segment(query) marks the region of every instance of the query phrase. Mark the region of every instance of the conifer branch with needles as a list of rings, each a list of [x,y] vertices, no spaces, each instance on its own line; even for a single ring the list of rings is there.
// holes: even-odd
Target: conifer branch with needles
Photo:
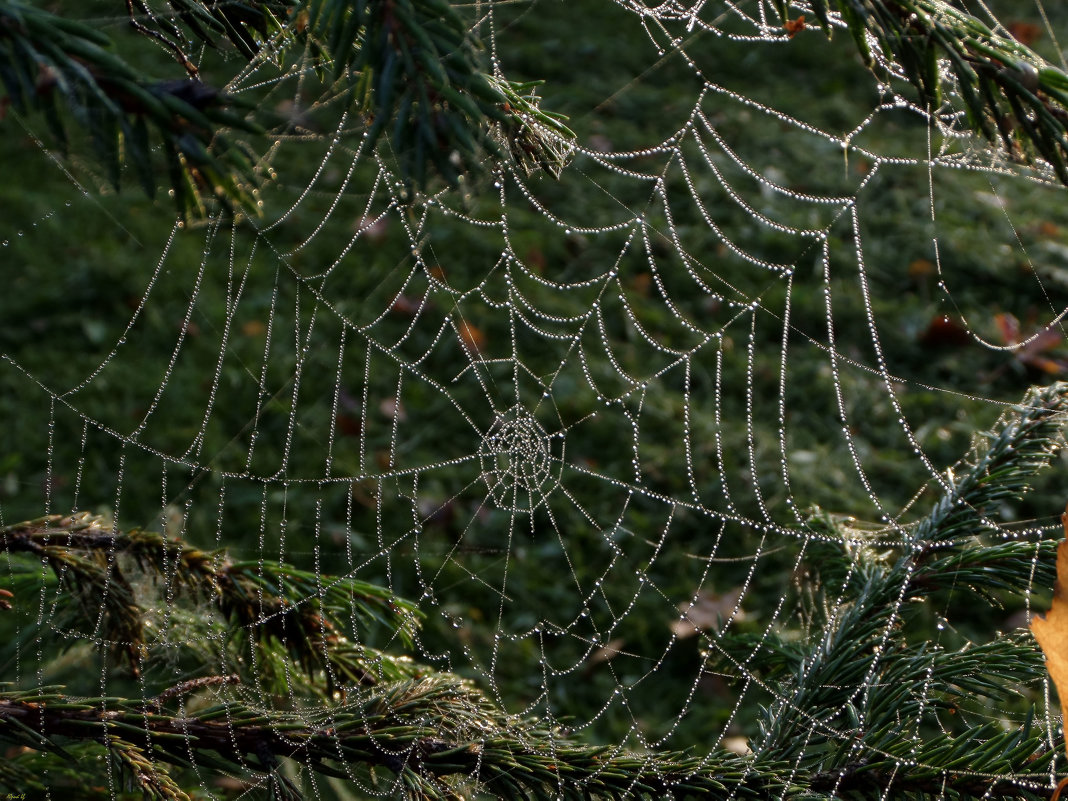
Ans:
[[[994,145],[1000,144],[1011,159],[1033,164],[1037,157],[1049,165],[1059,181],[1068,185],[1068,74],[1007,34],[993,29],[976,17],[946,0],[811,0],[807,5],[828,37],[839,23],[847,28],[867,66],[885,79],[901,76],[915,87],[921,105],[935,112],[942,104],[948,91],[959,96],[969,127]],[[789,32],[805,27],[790,19],[790,2],[776,0],[781,19]]]
[[[0,82],[15,113],[42,115],[59,150],[68,148],[70,128],[84,132],[110,184],[117,187],[125,164],[150,196],[157,185],[149,128],[161,142],[171,191],[182,216],[203,217],[220,201],[225,209],[256,215],[263,170],[255,148],[272,121],[256,111],[256,101],[219,91],[233,76],[203,74],[183,51],[182,41],[196,41],[215,49],[233,48],[243,59],[286,68],[310,54],[319,77],[319,99],[331,98],[363,119],[358,146],[368,150],[383,138],[400,175],[414,190],[426,189],[439,180],[456,188],[461,176],[506,163],[528,174],[539,170],[558,177],[573,155],[575,137],[562,115],[543,109],[536,90],[541,81],[515,82],[489,68],[471,24],[449,0],[261,0],[237,4],[208,3],[204,0],[168,0],[157,13],[146,3],[129,1],[131,27],[174,52],[185,77],[146,82],[106,33],[18,0],[0,0]],[[1027,47],[945,0],[812,0],[806,5],[828,35],[839,25],[848,28],[867,66],[885,78],[902,77],[915,87],[921,105],[935,112],[949,93],[959,96],[969,126],[1018,162],[1045,162],[1060,181],[1068,184],[1068,75]],[[778,0],[781,19],[790,32],[799,30],[786,0]]]
[[[573,152],[575,137],[559,114],[541,108],[537,81],[515,82],[488,69],[482,47],[469,24],[448,0],[383,0],[353,3],[346,0],[288,0],[232,4],[190,0],[170,0],[164,13],[153,13],[145,2],[128,1],[132,30],[168,47],[184,70],[181,76],[150,82],[107,34],[91,26],[18,0],[0,0],[0,87],[6,92],[0,112],[42,115],[56,147],[64,154],[70,148],[72,129],[85,137],[110,186],[118,189],[124,166],[132,169],[146,194],[154,196],[160,170],[153,158],[153,131],[162,148],[170,189],[181,216],[200,219],[217,209],[254,216],[260,214],[259,192],[265,173],[260,154],[266,149],[265,131],[279,121],[257,111],[257,100],[219,90],[234,77],[195,67],[183,50],[183,41],[198,41],[212,48],[234,48],[245,60],[274,65],[282,75],[310,52],[319,78],[318,90],[363,120],[355,146],[368,151],[381,139],[389,140],[387,157],[395,162],[400,177],[414,189],[425,189],[438,179],[455,188],[463,175],[483,172],[486,160],[558,176]]]
[[[0,738],[30,749],[63,753],[63,742],[96,741],[143,772],[151,790],[174,787],[164,765],[184,767],[194,760],[201,768],[248,773],[257,783],[283,782],[278,761],[289,758],[322,775],[362,782],[412,801],[460,798],[475,787],[498,798],[547,797],[616,799],[659,798],[668,792],[681,799],[731,793],[743,798],[781,791],[777,781],[753,777],[743,759],[724,753],[703,759],[679,754],[631,754],[617,748],[585,746],[572,741],[562,732],[504,714],[468,683],[446,673],[369,689],[343,704],[311,714],[257,709],[231,699],[192,713],[112,699],[106,707],[89,699],[71,699],[57,687],[0,693]],[[284,781],[292,795],[301,797],[288,779]],[[390,774],[374,774],[384,767]]]
[[[1005,579],[994,587],[1019,592],[1019,569],[1005,567],[1021,555],[984,541],[993,504],[1025,493],[1028,481],[1062,448],[1068,405],[1068,385],[1059,384],[1030,393],[964,461],[939,479],[940,495],[925,518],[890,528],[891,536],[858,544],[842,523],[826,515],[813,515],[809,528],[826,542],[817,555],[826,588],[824,634],[807,646],[779,649],[780,669],[763,681],[776,692],[749,757],[717,752],[704,757],[582,744],[551,723],[508,715],[467,680],[361,645],[350,646],[361,667],[346,672],[334,653],[349,623],[393,631],[393,643],[411,649],[420,618],[414,605],[373,584],[311,575],[290,567],[231,562],[224,551],[203,551],[179,539],[141,531],[122,532],[89,515],[54,516],[0,529],[0,548],[11,562],[46,563],[63,591],[76,596],[78,581],[89,584],[72,608],[88,618],[100,608],[93,594],[106,587],[115,600],[104,616],[123,620],[105,627],[109,636],[142,636],[147,577],[166,598],[212,604],[232,631],[242,631],[263,655],[269,651],[306,679],[277,694],[248,694],[256,676],[208,672],[135,699],[74,697],[58,686],[0,692],[0,739],[16,747],[16,764],[0,770],[0,786],[18,780],[18,759],[39,752],[69,766],[85,748],[103,749],[146,798],[185,799],[178,772],[191,766],[240,777],[285,799],[302,797],[286,764],[414,801],[441,801],[479,793],[501,798],[629,799],[634,798],[780,797],[901,798],[1049,798],[1048,773],[1055,752],[1030,718],[1015,728],[990,719],[992,710],[1043,673],[1042,661],[1030,637],[1017,633],[956,650],[909,640],[906,622],[913,605],[946,589],[997,602],[996,596],[973,589],[982,570]],[[37,597],[29,578],[42,579],[40,567],[19,572],[9,600]],[[129,667],[146,644],[143,638],[126,644]],[[294,692],[321,699],[317,705],[303,706]]]
[[[73,609],[90,621],[105,602],[105,638],[131,637],[119,642],[130,670],[139,670],[145,648],[145,577],[172,601],[210,602],[222,613],[230,630],[243,633],[259,649],[258,659],[228,658],[227,664],[269,664],[272,658],[285,661],[288,683],[276,706],[247,703],[245,687],[263,683],[262,675],[204,675],[164,689],[144,700],[73,697],[60,686],[0,692],[0,739],[20,748],[21,757],[43,752],[71,761],[70,744],[98,743],[148,798],[186,799],[168,769],[196,766],[244,776],[286,798],[300,798],[300,792],[281,769],[281,760],[292,760],[321,775],[364,782],[414,801],[458,798],[476,788],[499,797],[659,798],[670,791],[679,799],[732,791],[746,798],[780,786],[778,776],[754,777],[743,760],[726,752],[703,758],[675,753],[635,753],[576,742],[560,729],[506,714],[465,679],[427,669],[406,658],[352,643],[343,634],[347,623],[390,630],[394,641],[410,649],[420,617],[414,605],[373,584],[310,574],[290,567],[231,562],[223,551],[205,552],[178,539],[144,531],[116,531],[100,518],[82,514],[50,517],[0,529],[0,548],[11,560],[40,559],[53,571],[63,592],[78,597]],[[301,709],[294,690],[327,700],[312,712]],[[23,579],[11,594],[14,602],[37,595]],[[9,574],[42,577],[40,570]]]
[[[165,171],[179,211],[188,216],[204,216],[207,202],[218,198],[233,208],[256,214],[256,189],[260,181],[255,154],[233,134],[262,135],[263,127],[247,118],[251,105],[200,80],[146,80],[140,71],[117,53],[110,38],[98,29],[16,0],[0,0],[0,86],[7,94],[0,99],[0,115],[37,113],[46,123],[54,145],[65,156],[73,140],[86,139],[107,183],[118,189],[124,166],[130,167],[147,196],[156,195],[159,173]],[[163,171],[152,157],[158,141],[163,154]]]
[[[1027,582],[1020,574],[1030,569],[1036,543],[1020,543],[1031,553],[1008,568],[1021,554],[1001,543],[988,544],[983,535],[997,530],[990,520],[995,504],[1024,495],[1030,480],[1062,450],[1068,414],[1068,384],[1057,384],[1032,391],[974,450],[968,459],[940,478],[941,495],[927,516],[912,524],[893,527],[891,538],[858,547],[850,542],[851,533],[825,514],[811,519],[814,533],[843,543],[836,555],[831,547],[816,548],[821,562],[836,562],[828,573],[827,592],[839,592],[838,601],[824,598],[824,635],[795,664],[792,675],[778,683],[779,695],[761,724],[762,736],[754,746],[756,761],[793,762],[810,778],[810,788],[841,797],[885,797],[888,792],[919,798],[1049,797],[1048,770],[1054,756],[1042,732],[1031,728],[1030,717],[1022,727],[1007,729],[994,721],[953,732],[941,716],[991,714],[999,703],[1044,674],[1043,662],[1029,634],[1015,634],[950,653],[927,641],[909,643],[907,618],[944,588],[989,601],[993,590],[1003,587],[1017,593]],[[992,582],[976,591],[978,576],[992,576]],[[1051,542],[1040,547],[1049,555]]]
[[[419,616],[415,605],[377,586],[349,578],[333,579],[284,565],[232,561],[222,552],[205,552],[178,539],[140,530],[116,531],[100,518],[83,513],[66,516],[55,515],[0,529],[0,552],[35,555],[47,563],[61,583],[62,589],[90,617],[100,616],[105,638],[120,646],[130,669],[137,672],[145,647],[145,610],[126,574],[131,570],[154,580],[159,596],[211,602],[237,635],[234,640],[257,650],[262,664],[293,664],[303,676],[321,675],[328,696],[345,684],[368,684],[417,676],[422,669],[406,658],[393,657],[353,642],[342,633],[353,624],[367,628],[379,626],[406,648],[411,648]]]

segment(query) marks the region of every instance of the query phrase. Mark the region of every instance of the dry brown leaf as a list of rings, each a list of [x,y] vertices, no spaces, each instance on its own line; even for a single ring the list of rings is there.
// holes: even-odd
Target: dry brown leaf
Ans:
[[[1041,236],[1048,238],[1058,238],[1062,235],[1059,226],[1049,221],[1042,221],[1039,226],[1038,231]]]
[[[1030,47],[1042,37],[1042,30],[1040,26],[1034,23],[1019,21],[1008,22],[1007,28],[1011,36],[1026,46]]]
[[[341,412],[335,414],[335,423],[338,433],[344,436],[357,437],[361,435],[362,431],[362,421],[357,417]]]
[[[462,321],[458,327],[461,340],[466,350],[473,356],[479,354],[483,351],[486,342],[486,338],[483,332],[477,327],[465,321]]]
[[[651,273],[646,272],[641,272],[634,275],[629,282],[630,287],[642,297],[649,297],[653,281]]]
[[[724,738],[719,742],[722,748],[739,756],[749,756],[753,753],[750,747],[748,738],[743,736],[729,736]]]
[[[799,16],[799,17],[793,20],[785,20],[784,27],[790,39],[791,39],[798,33],[804,30],[808,27],[806,23],[804,14]]]
[[[1064,703],[1068,697],[1068,505],[1061,518],[1066,538],[1058,544],[1056,570],[1057,576],[1051,608],[1045,618],[1037,616],[1031,620],[1031,629],[1046,658],[1046,665],[1061,700],[1062,720],[1068,721],[1068,706]],[[1064,778],[1059,785],[1051,801],[1055,801],[1068,780]]]
[[[381,400],[379,404],[379,409],[383,416],[391,419],[395,419],[399,422],[403,422],[407,421],[407,413],[404,404],[400,399],[391,397]]]
[[[373,243],[378,243],[384,240],[388,234],[389,228],[389,219],[383,214],[377,217],[362,217],[357,220],[354,226],[355,233]]]
[[[619,655],[626,643],[624,639],[620,638],[614,638],[609,641],[603,646],[592,652],[587,660],[587,670],[601,663],[609,661]]]
[[[936,265],[928,259],[920,258],[911,262],[908,267],[908,273],[911,278],[924,278],[933,275],[937,270]]]
[[[398,294],[390,308],[390,311],[396,314],[407,317],[415,317],[424,307],[424,298],[410,296],[403,294]]]
[[[670,624],[672,632],[681,640],[695,635],[702,631],[718,632],[723,621],[728,620],[740,621],[746,618],[745,612],[738,607],[742,594],[742,587],[737,587],[722,594],[700,593],[695,602],[679,604],[678,608],[682,615]]]
[[[971,343],[971,338],[966,327],[951,317],[939,314],[932,318],[926,329],[919,338],[919,342],[924,345],[937,346],[963,346]]]
[[[1024,365],[1051,374],[1063,372],[1068,368],[1068,364],[1063,359],[1049,358],[1044,353],[1063,344],[1063,335],[1052,327],[1045,328],[1029,335],[1023,334],[1020,323],[1013,315],[1006,313],[995,314],[994,321],[1005,344],[1012,346],[1021,344],[1014,357]]]

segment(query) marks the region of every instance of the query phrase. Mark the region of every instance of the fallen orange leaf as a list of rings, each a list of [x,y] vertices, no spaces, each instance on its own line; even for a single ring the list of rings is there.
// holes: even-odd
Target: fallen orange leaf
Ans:
[[[798,33],[804,30],[808,27],[805,21],[805,15],[801,15],[794,20],[785,20],[784,27],[790,39],[791,39]]]
[[[920,344],[935,346],[963,346],[971,343],[971,337],[966,327],[956,320],[946,315],[937,315],[931,319],[927,328],[921,335],[919,339]]]
[[[643,297],[649,297],[653,281],[651,274],[647,272],[640,272],[633,276],[629,283],[634,290]]]
[[[591,653],[587,660],[587,672],[596,665],[611,660],[620,654],[626,643],[623,638],[614,638],[609,641],[603,646],[597,649]]]
[[[1007,27],[1011,36],[1026,46],[1031,46],[1042,36],[1042,29],[1036,24],[1028,22],[1015,21],[1008,23]]]
[[[936,265],[928,259],[920,258],[911,262],[908,267],[908,273],[911,278],[923,278],[932,275],[936,272]]]
[[[679,604],[678,609],[683,614],[681,618],[673,621],[670,625],[672,631],[680,641],[704,631],[718,632],[724,621],[734,620],[738,621],[746,619],[746,613],[739,607],[743,591],[743,587],[737,587],[722,594],[700,593],[694,602]]]
[[[472,355],[476,355],[482,352],[485,345],[486,338],[482,331],[477,327],[465,321],[461,321],[459,327],[459,332],[461,340],[468,352]]]
[[[1046,658],[1046,665],[1061,700],[1062,720],[1068,721],[1068,707],[1065,702],[1068,697],[1068,585],[1068,520],[1068,505],[1061,517],[1065,532],[1065,539],[1058,544],[1056,570],[1057,576],[1051,608],[1045,618],[1037,616],[1031,620],[1031,629]],[[1068,778],[1064,778],[1058,785],[1050,801],[1055,801],[1068,783]]]

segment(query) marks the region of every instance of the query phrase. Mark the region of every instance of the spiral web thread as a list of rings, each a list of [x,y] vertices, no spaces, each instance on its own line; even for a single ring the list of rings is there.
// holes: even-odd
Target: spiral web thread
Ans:
[[[2,246],[78,246],[71,205],[140,254],[144,272],[121,279],[132,294],[54,363],[25,361],[19,344],[7,351],[0,373],[23,409],[3,440],[27,461],[14,467],[2,522],[83,508],[104,509],[120,526],[149,525],[263,563],[285,560],[387,586],[429,615],[414,656],[423,663],[470,677],[506,709],[635,749],[742,747],[757,707],[781,699],[755,672],[773,630],[819,641],[800,609],[813,533],[804,523],[813,506],[858,518],[856,545],[901,543],[913,510],[945,486],[944,471],[1023,389],[1037,344],[1061,333],[1068,253],[1055,237],[1064,192],[1043,170],[1024,171],[967,134],[953,94],[934,114],[914,106],[904,85],[878,82],[837,55],[793,73],[761,74],[761,60],[824,52],[818,32],[788,36],[767,4],[668,3],[650,7],[625,2],[599,9],[633,52],[574,80],[615,82],[595,105],[569,109],[579,139],[558,182],[516,166],[452,191],[413,195],[390,172],[390,155],[364,152],[357,122],[325,102],[302,107],[313,69],[277,77],[266,64],[247,69],[228,87],[291,113],[268,157],[278,179],[264,189],[266,219],[234,225],[219,218],[195,228],[127,219],[56,169],[53,205],[15,229],[0,224]],[[504,74],[553,15],[565,50],[586,42],[563,7],[479,3],[479,32]],[[977,219],[992,260],[1016,265],[1014,294],[981,292],[985,273],[962,263],[961,221]],[[143,673],[183,677],[164,607]],[[836,91],[867,99],[866,114],[828,110],[830,88],[805,85],[837,69],[849,75]],[[40,616],[49,635],[100,646],[95,634],[53,619],[52,598],[41,596]],[[16,682],[46,681],[47,666],[33,644],[19,649]],[[1000,531],[1007,539],[1055,537],[1056,521],[1047,517]],[[934,646],[974,636],[940,609]],[[991,308],[1024,320],[1018,337],[999,336]],[[311,169],[286,173],[290,158],[312,152]],[[268,705],[254,687],[242,687],[246,702]],[[113,674],[103,668],[98,689],[107,696]],[[1020,776],[1021,785],[1044,786],[1047,776]],[[604,122],[640,113],[640,126]],[[722,643],[747,634],[744,650]]]

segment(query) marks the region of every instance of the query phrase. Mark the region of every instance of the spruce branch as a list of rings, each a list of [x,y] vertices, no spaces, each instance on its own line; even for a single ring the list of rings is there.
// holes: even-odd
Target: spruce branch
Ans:
[[[189,796],[181,790],[161,764],[149,758],[145,749],[116,736],[108,734],[105,740],[108,749],[119,770],[120,775],[128,777],[131,784],[140,789],[144,798],[165,801],[189,801]]]
[[[476,789],[499,798],[560,797],[571,799],[653,799],[672,792],[676,798],[762,797],[785,789],[777,776],[754,777],[743,759],[723,752],[703,759],[677,754],[631,754],[615,748],[579,745],[558,730],[502,713],[468,682],[449,675],[435,676],[368,689],[341,705],[310,715],[256,709],[234,700],[188,715],[111,698],[109,703],[66,697],[59,688],[0,693],[0,738],[36,749],[61,747],[59,741],[100,742],[141,773],[152,788],[167,786],[160,762],[182,767],[194,762],[269,782],[281,759],[293,759],[324,775],[352,779],[357,766],[386,768],[395,776],[390,783],[400,798],[424,801],[455,798]]]
[[[505,798],[560,796],[564,798],[757,797],[812,794],[850,798],[877,797],[889,788],[912,797],[1044,798],[1044,773],[1054,756],[1043,737],[1026,726],[1006,731],[993,721],[953,731],[937,716],[960,712],[962,721],[1034,679],[1042,667],[1030,642],[1015,636],[951,652],[904,637],[905,600],[929,591],[932,570],[966,573],[1015,555],[983,545],[991,505],[1024,493],[1028,479],[1048,464],[1063,442],[1068,384],[1032,391],[965,460],[941,478],[942,494],[926,517],[882,540],[876,531],[852,545],[858,530],[823,514],[811,525],[842,540],[841,603],[830,607],[822,639],[811,650],[780,648],[776,695],[751,759],[716,753],[703,758],[671,753],[634,753],[580,744],[548,723],[509,716],[469,683],[453,675],[426,673],[397,680],[376,673],[373,681],[353,681],[342,701],[300,712],[248,704],[244,682],[229,676],[199,676],[144,700],[75,698],[58,686],[0,693],[0,738],[29,752],[48,752],[61,759],[77,744],[95,744],[119,761],[149,797],[174,798],[171,772],[192,764],[247,777],[286,799],[301,793],[281,769],[290,759],[323,776],[357,780],[412,801],[452,799],[479,792]],[[172,597],[212,601],[233,628],[261,645],[284,642],[284,653],[313,680],[335,688],[327,661],[347,618],[390,629],[407,646],[419,620],[414,606],[373,585],[320,577],[291,567],[229,561],[224,551],[206,552],[178,539],[140,531],[118,531],[97,517],[53,516],[0,529],[0,547],[12,560],[30,555],[50,565],[60,583],[67,572],[135,607],[138,600],[133,572],[152,577]]]
[[[516,83],[487,71],[483,63],[483,47],[449,0],[383,0],[354,3],[343,0],[307,0],[296,13],[307,35],[330,68],[335,81],[348,81],[355,107],[370,121],[363,147],[371,147],[384,135],[403,179],[419,187],[426,186],[430,169],[454,187],[462,174],[480,171],[485,154],[499,161],[510,155],[526,171],[540,168],[557,177],[570,156],[575,136],[563,123],[563,116],[542,110],[534,90],[540,82]]]
[[[60,582],[66,596],[76,600],[85,620],[101,619],[105,638],[123,647],[130,668],[136,672],[147,645],[145,634],[146,611],[126,574],[130,570],[155,579],[164,597],[212,602],[230,624],[250,646],[258,649],[261,664],[277,664],[280,677],[293,665],[305,676],[323,675],[328,696],[347,685],[392,681],[417,675],[425,670],[405,656],[395,657],[349,639],[343,632],[354,626],[365,631],[378,627],[410,649],[420,616],[416,605],[378,586],[350,578],[331,578],[284,565],[269,565],[256,562],[233,562],[221,551],[205,552],[179,539],[141,530],[117,531],[100,518],[82,513],[66,516],[54,515],[0,529],[0,552],[37,555],[48,564]]]
[[[154,12],[144,0],[126,0],[133,29],[164,44],[187,70],[196,70],[185,57],[180,42],[193,39],[216,49],[221,49],[220,37],[228,42],[247,60],[252,60],[260,54],[263,47],[283,30],[284,22],[297,5],[296,0],[255,0],[239,3],[193,0],[167,0],[168,11]]]
[[[166,29],[183,22],[189,34],[212,46],[218,46],[214,34],[222,33],[246,59],[283,61],[287,52],[312,54],[332,92],[345,94],[368,122],[363,148],[369,148],[385,136],[403,179],[422,189],[433,173],[455,187],[461,174],[481,171],[485,156],[512,162],[527,174],[541,170],[557,178],[573,154],[575,135],[564,123],[567,117],[541,108],[536,89],[543,81],[516,82],[487,69],[483,47],[468,21],[449,0],[262,0],[232,6],[195,0],[167,0],[177,16],[172,20],[157,14],[162,35],[178,38]]]
[[[1029,727],[1005,731],[993,722],[954,734],[933,723],[940,710],[955,713],[960,709],[993,710],[993,703],[1041,675],[1042,661],[1030,640],[1022,636],[1004,637],[949,653],[928,643],[910,644],[905,635],[906,601],[927,599],[933,586],[952,586],[965,591],[987,571],[1005,576],[1001,585],[1014,590],[1021,580],[1018,569],[997,573],[1020,553],[1001,544],[988,548],[983,535],[997,529],[988,518],[992,505],[1022,496],[1032,478],[1064,447],[1064,428],[1068,420],[1068,384],[1033,389],[959,466],[940,477],[941,494],[928,515],[912,526],[893,530],[893,539],[874,536],[854,546],[855,531],[825,514],[814,515],[811,524],[816,533],[836,535],[844,546],[829,574],[838,577],[839,603],[828,605],[823,640],[797,663],[791,680],[780,681],[778,698],[761,723],[761,737],[754,747],[758,766],[763,759],[800,764],[811,778],[810,789],[846,797],[877,797],[894,788],[921,797],[1045,797],[1041,770],[1054,758],[1047,743]]]
[[[9,752],[6,759],[0,761],[0,788],[8,792],[25,792],[29,789],[35,793],[43,793],[47,790],[40,780],[41,772],[22,764],[20,759]]]
[[[462,16],[447,0],[323,0],[220,3],[197,0],[169,0],[167,13],[154,13],[143,0],[126,0],[133,29],[172,50],[189,79],[149,81],[117,51],[111,39],[99,30],[17,0],[0,0],[0,84],[8,95],[1,101],[19,114],[40,113],[62,154],[68,152],[71,129],[84,133],[111,186],[118,189],[123,167],[130,166],[150,198],[157,189],[158,166],[153,158],[153,136],[161,144],[169,185],[181,216],[203,218],[218,200],[227,210],[259,215],[260,159],[234,132],[259,136],[265,128],[252,118],[257,104],[212,87],[184,53],[182,42],[191,37],[218,48],[223,38],[246,59],[285,68],[310,52],[324,79],[321,93],[340,97],[365,120],[360,146],[367,152],[384,136],[402,179],[416,188],[426,188],[434,175],[455,188],[462,174],[483,171],[488,156],[494,164],[511,163],[528,173],[539,169],[557,177],[572,155],[575,135],[564,125],[564,116],[542,109],[535,89],[541,82],[515,82],[487,70],[482,46]]]
[[[808,0],[813,13],[828,37],[839,20],[847,27],[867,66],[885,78],[905,77],[917,90],[921,105],[935,112],[942,104],[946,90],[959,94],[970,126],[992,144],[1000,144],[1011,159],[1034,163],[1036,156],[1048,164],[1062,183],[1068,184],[1068,74],[1010,36],[1000,34],[974,16],[944,0]],[[789,4],[784,0],[776,0],[783,23],[789,23]]]
[[[1031,479],[1047,466],[1064,445],[1064,429],[1068,412],[1068,384],[1057,383],[1031,390],[1020,405],[1004,416],[995,430],[984,437],[986,444],[979,443],[962,465],[945,473],[943,479],[945,490],[932,512],[911,531],[910,540],[919,547],[930,550],[952,542],[956,538],[973,536],[998,529],[988,518],[994,505],[1009,500],[1019,500],[1027,490]]]
[[[997,724],[986,724],[968,730],[955,737],[941,736],[924,743],[921,751],[906,749],[899,743],[889,743],[881,758],[854,761],[813,775],[810,786],[812,790],[831,797],[846,799],[908,798],[923,799],[1049,799],[1053,790],[1044,786],[1053,757],[1040,736],[1016,732],[998,731]],[[1023,776],[1006,771],[1006,766],[1027,764],[1027,773]],[[955,763],[955,770],[942,766]]]
[[[247,688],[263,676],[197,676],[142,700],[72,697],[58,686],[0,692],[0,739],[31,752],[45,752],[73,763],[72,744],[97,743],[147,798],[182,799],[182,791],[164,765],[182,769],[192,764],[250,777],[284,799],[302,797],[282,771],[283,760],[294,760],[325,776],[374,781],[374,767],[393,772],[392,790],[411,801],[454,799],[478,790],[503,798],[562,796],[569,799],[606,798],[707,797],[710,793],[755,796],[784,787],[781,771],[755,776],[743,759],[722,752],[704,758],[672,753],[635,753],[577,743],[554,726],[508,715],[468,682],[349,641],[342,635],[346,619],[386,629],[409,648],[420,617],[415,606],[374,585],[347,579],[329,579],[290,567],[231,562],[223,551],[205,552],[179,539],[142,531],[118,531],[97,516],[55,515],[0,529],[0,550],[15,560],[30,555],[48,564],[65,592],[83,591],[78,607],[86,617],[107,598],[113,599],[104,616],[110,634],[133,637],[131,660],[145,648],[141,582],[133,574],[154,578],[173,601],[183,598],[211,601],[222,613],[231,629],[256,645],[260,672],[273,660],[290,659],[277,673],[291,675],[295,665],[330,703],[300,712],[247,703]]]
[[[148,81],[114,51],[110,38],[91,26],[59,16],[18,0],[0,0],[0,84],[7,94],[2,103],[20,114],[41,113],[60,151],[66,154],[72,129],[86,136],[109,184],[118,189],[123,165],[130,165],[147,195],[156,194],[158,167],[153,158],[152,129],[164,155],[165,167],[179,212],[187,216],[204,216],[208,202],[218,198],[229,208],[256,214],[257,157],[243,144],[221,129],[259,134],[263,128],[245,118],[248,108],[242,101],[198,80]]]

